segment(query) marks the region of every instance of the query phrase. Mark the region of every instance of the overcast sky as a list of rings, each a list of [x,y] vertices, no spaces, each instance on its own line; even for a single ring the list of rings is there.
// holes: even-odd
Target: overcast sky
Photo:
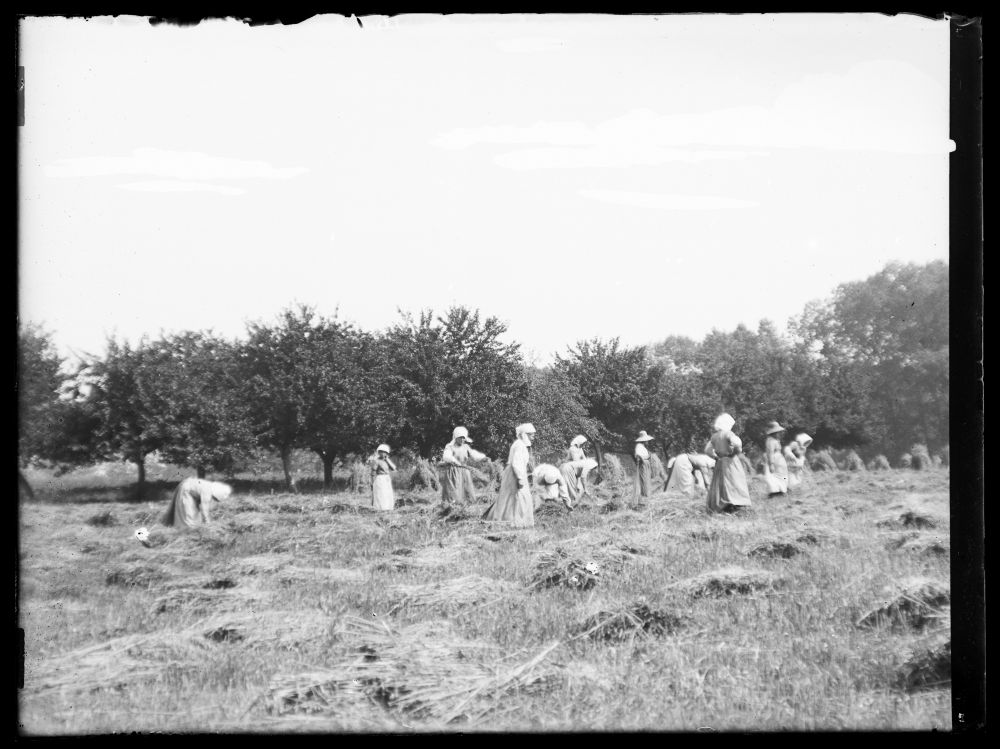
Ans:
[[[211,21],[190,28],[153,27],[144,19],[29,19],[21,22],[21,63],[25,68],[25,126],[19,129],[19,285],[21,318],[51,329],[61,350],[101,353],[107,333],[135,341],[143,334],[209,328],[228,337],[242,335],[247,320],[267,320],[297,301],[374,330],[394,323],[402,310],[468,305],[509,322],[511,336],[544,362],[580,338],[620,336],[629,346],[771,319],[781,327],[811,299],[828,296],[838,283],[867,277],[891,260],[924,262],[948,256],[949,24],[911,17],[848,14],[654,17],[551,16],[363,18],[320,17],[289,27]]]

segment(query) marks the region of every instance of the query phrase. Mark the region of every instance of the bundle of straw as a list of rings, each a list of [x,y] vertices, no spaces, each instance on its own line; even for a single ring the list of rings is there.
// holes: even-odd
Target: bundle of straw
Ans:
[[[935,636],[930,643],[911,655],[904,664],[898,676],[898,686],[908,692],[951,687],[951,637],[950,632]]]
[[[337,636],[348,649],[324,670],[295,675],[278,675],[272,679],[268,690],[271,710],[278,713],[332,711],[350,707],[360,694],[390,710],[441,725],[464,718],[469,722],[477,720],[495,708],[500,699],[516,691],[551,688],[562,680],[556,668],[539,666],[560,642],[553,643],[519,666],[500,669],[485,644],[458,638],[446,623],[428,622],[395,632],[383,623],[347,616],[342,622]]]
[[[738,567],[729,567],[707,572],[675,583],[671,587],[677,587],[694,598],[709,597],[722,597],[737,594],[747,594],[777,586],[781,580],[776,574],[765,570],[749,570]]]
[[[666,610],[650,608],[643,597],[630,604],[620,604],[589,617],[577,627],[578,636],[586,636],[595,641],[623,641],[635,636],[650,637],[657,637],[672,633],[680,629],[684,623],[684,618]]]
[[[867,468],[871,471],[875,471],[890,470],[890,465],[888,460],[884,455],[880,454],[874,457],[868,464]]]
[[[878,627],[886,624],[893,628],[903,628],[907,626],[922,629],[933,627],[940,627],[950,622],[950,585],[922,576],[915,576],[890,585],[886,589],[886,603],[867,612],[858,618],[855,626],[864,627]]]

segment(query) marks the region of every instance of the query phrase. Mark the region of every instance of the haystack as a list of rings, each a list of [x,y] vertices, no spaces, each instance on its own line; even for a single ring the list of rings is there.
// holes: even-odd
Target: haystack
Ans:
[[[834,472],[838,470],[836,463],[832,455],[828,451],[824,450],[812,454],[810,462],[810,466],[813,471],[827,471]]]
[[[916,575],[886,587],[884,604],[861,615],[856,622],[857,627],[874,627],[889,626],[893,628],[909,627],[923,629],[950,625],[950,587],[947,583]]]
[[[604,465],[601,469],[601,474],[602,478],[610,482],[617,483],[621,483],[625,481],[626,477],[626,472],[620,460],[616,455],[606,452],[603,456]]]
[[[586,533],[579,537],[564,542],[561,546],[539,553],[535,571],[528,587],[535,591],[559,586],[582,590],[587,590],[595,586],[607,573],[620,571],[627,562],[650,556],[650,549],[641,546],[618,543],[608,538],[601,539],[597,534]]]
[[[908,469],[912,467],[913,460],[911,455],[908,453],[903,453],[900,457],[897,464],[898,468]]]
[[[852,472],[865,471],[867,470],[865,465],[862,459],[855,450],[851,449],[844,458],[844,469]]]
[[[911,462],[911,467],[915,470],[925,470],[932,467],[931,459],[927,447],[922,444],[915,444],[910,448]]]
[[[324,670],[292,675],[278,675],[271,680],[268,690],[271,711],[281,714],[292,712],[352,712],[360,701],[373,701],[387,710],[406,714],[409,719],[424,719],[438,726],[455,721],[475,722],[502,703],[502,698],[513,692],[539,692],[561,685],[563,681],[561,670],[540,664],[560,643],[552,643],[518,665],[500,665],[486,644],[459,638],[447,622],[425,622],[395,632],[382,622],[347,616],[342,622],[337,635],[345,650],[338,658],[330,659]]]
[[[419,490],[423,489],[427,490],[440,491],[441,487],[440,478],[436,469],[425,459],[419,459],[415,465],[410,480],[410,490]]]
[[[366,465],[360,461],[356,461],[351,464],[349,468],[348,487],[351,492],[358,494],[363,494],[371,491],[371,469]]]
[[[486,578],[475,574],[444,581],[420,585],[398,586],[393,590],[389,613],[393,615],[405,609],[419,609],[447,616],[452,616],[469,607],[499,599],[512,592],[513,585],[504,581]]]
[[[872,471],[890,470],[890,465],[888,460],[884,455],[880,454],[874,457],[868,464],[868,470]]]
[[[748,594],[775,587],[781,583],[780,576],[766,570],[749,570],[738,567],[729,567],[703,573],[674,584],[670,587],[677,587],[694,598],[709,597],[722,597],[737,594]]]
[[[937,636],[910,656],[905,662],[898,675],[898,686],[908,692],[920,691],[939,688],[947,688],[951,686],[951,636],[949,632]]]
[[[667,474],[663,464],[659,457],[656,453],[650,453],[650,463],[652,478],[654,480],[666,481]]]
[[[942,463],[945,467],[950,466],[950,445],[946,445],[942,447],[939,453]]]
[[[659,637],[677,632],[686,623],[685,618],[667,610],[651,608],[643,597],[630,604],[621,604],[599,612],[587,618],[575,628],[576,636],[585,636],[592,640],[606,642],[625,641],[637,636],[642,637]]]

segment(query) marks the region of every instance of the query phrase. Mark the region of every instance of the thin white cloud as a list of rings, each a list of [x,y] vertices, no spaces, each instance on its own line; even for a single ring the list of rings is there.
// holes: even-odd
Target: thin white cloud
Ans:
[[[532,149],[510,152],[496,156],[493,160],[497,165],[514,170],[524,170],[554,168],[578,168],[591,167],[618,168],[630,166],[634,164],[651,165],[669,162],[699,163],[703,161],[716,159],[741,160],[749,156],[765,156],[767,152],[719,151],[691,151],[674,149],[646,148],[613,149],[601,147],[584,148],[550,148]]]
[[[251,178],[286,179],[308,171],[304,168],[275,168],[265,162],[214,157],[198,152],[169,151],[150,148],[137,148],[131,157],[91,157],[60,160],[45,168],[46,175],[57,177],[80,177],[128,174],[167,177],[183,180],[214,179],[240,179]]]
[[[538,52],[551,51],[564,49],[568,49],[570,45],[570,41],[566,39],[542,37],[525,37],[513,39],[501,40],[496,41],[496,45],[504,52],[513,53]]]
[[[196,182],[174,181],[148,181],[142,182],[117,185],[118,188],[132,191],[155,192],[178,192],[213,191],[228,195],[236,195],[245,194],[246,190],[226,186],[212,185]]]
[[[672,195],[649,193],[602,190],[580,190],[579,193],[585,197],[604,202],[665,210],[703,210],[757,207],[757,202],[727,198],[704,196]]]
[[[844,75],[827,74],[807,77],[789,86],[778,96],[774,107],[747,106],[693,114],[658,115],[646,109],[637,109],[591,128],[578,121],[540,122],[528,127],[507,126],[458,129],[440,135],[430,143],[446,149],[462,149],[478,143],[508,144],[546,144],[565,147],[595,147],[614,153],[655,154],[658,150],[697,145],[752,148],[797,147],[817,147],[841,150],[865,150],[918,154],[949,153],[955,145],[948,137],[948,92],[933,79],[915,67],[901,62],[884,60],[856,64]],[[554,167],[563,159],[568,167],[577,165],[570,156],[550,157]]]

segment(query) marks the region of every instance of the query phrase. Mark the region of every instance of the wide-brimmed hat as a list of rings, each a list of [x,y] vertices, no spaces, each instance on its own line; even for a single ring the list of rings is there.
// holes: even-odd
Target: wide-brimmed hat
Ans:
[[[767,427],[766,434],[771,434],[779,432],[785,431],[785,428],[781,426],[776,421],[772,421]]]
[[[536,431],[534,427],[531,423],[524,423],[516,427],[516,434],[519,435],[523,433],[534,434]]]
[[[735,420],[729,413],[722,413],[715,421],[713,427],[716,430],[729,431],[735,424]]]
[[[379,445],[376,451],[377,452],[381,452],[383,451],[387,453],[387,454],[391,452],[389,447],[386,443],[385,445],[384,443]]]
[[[464,437],[468,440],[469,434],[467,428],[463,426],[458,426],[453,431],[453,439],[460,437]]]
[[[571,441],[570,445],[575,447],[583,444],[587,442],[587,438],[583,435],[577,435]]]
[[[654,439],[646,433],[643,429],[639,434],[635,441],[636,442],[646,442]]]
[[[794,440],[804,449],[809,447],[814,440],[808,435],[804,433],[800,433]]]

